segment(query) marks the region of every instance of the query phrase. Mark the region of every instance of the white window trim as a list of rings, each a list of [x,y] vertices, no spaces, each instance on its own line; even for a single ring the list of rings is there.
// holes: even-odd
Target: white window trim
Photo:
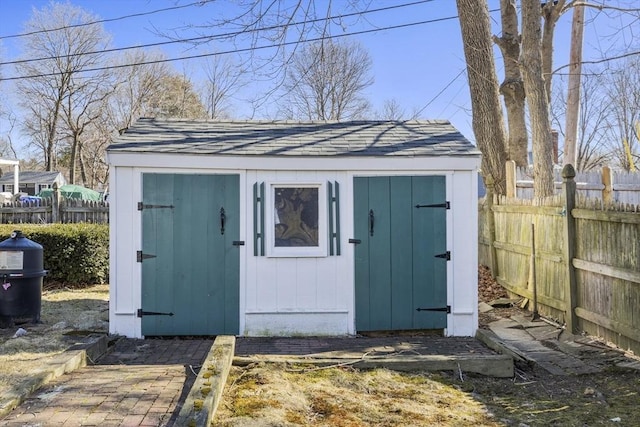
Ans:
[[[287,257],[291,258],[316,257],[328,257],[327,235],[328,231],[326,184],[319,182],[289,182],[276,181],[267,183],[265,210],[265,229],[267,237],[266,257]],[[318,246],[310,247],[275,247],[275,234],[274,230],[275,222],[275,188],[281,188],[283,187],[309,187],[318,189]]]

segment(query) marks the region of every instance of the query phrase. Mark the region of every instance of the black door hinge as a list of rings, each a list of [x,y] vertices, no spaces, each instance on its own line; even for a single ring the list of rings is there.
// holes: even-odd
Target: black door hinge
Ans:
[[[142,318],[140,317],[147,316],[174,316],[174,313],[170,312],[169,313],[163,312],[159,312],[145,311],[141,309],[137,309],[137,317]]]
[[[234,241],[231,243],[235,246],[244,246],[245,244],[245,242],[243,241]]]
[[[158,256],[150,254],[145,254],[141,251],[137,251],[136,254],[136,261],[139,262],[143,262],[144,259],[156,258]]]
[[[351,239],[351,237],[348,241],[348,243],[355,244],[360,244],[361,242],[361,240],[359,239]]]
[[[450,261],[451,259],[451,253],[450,251],[446,251],[445,253],[435,255],[434,257],[439,258],[445,259],[446,261]]]
[[[143,204],[143,202],[138,202],[137,205],[137,210],[141,211],[144,209],[162,208],[166,208],[173,209],[175,205],[159,205],[147,204]]]
[[[441,208],[450,209],[450,203],[451,202],[447,201],[446,202],[438,204],[428,204],[424,205],[418,204],[414,206],[417,208]]]
[[[442,312],[451,313],[451,306],[449,305],[445,306],[447,307],[428,308],[417,308],[416,311],[423,311]]]

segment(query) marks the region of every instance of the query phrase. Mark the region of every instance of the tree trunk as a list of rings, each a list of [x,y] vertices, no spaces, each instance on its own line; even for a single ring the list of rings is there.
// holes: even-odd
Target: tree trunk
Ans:
[[[82,147],[83,149],[83,144],[79,142],[78,147],[78,161],[80,169],[80,174],[83,186],[87,186],[87,176],[86,171],[85,162],[83,158],[83,154]],[[93,179],[90,185],[90,188],[93,188]]]
[[[529,108],[532,136],[534,173],[534,193],[536,197],[545,197],[553,194],[553,152],[549,114],[549,105],[542,70],[541,27],[540,4],[539,0],[522,0],[522,56],[521,65],[524,78],[526,97]]]
[[[503,116],[498,91],[499,84],[495,71],[488,6],[485,0],[457,0],[457,5],[463,40],[472,105],[472,122],[474,133],[478,147],[483,154],[482,163],[482,170],[483,176],[491,176],[495,183],[495,191],[499,194],[504,194],[506,190],[505,174],[506,148],[506,141]]]
[[[55,102],[48,126],[48,130],[46,148],[46,160],[45,171],[54,171],[56,167],[56,158],[55,147],[56,137],[61,105],[65,89],[61,87],[58,90],[58,97]]]
[[[79,135],[75,131],[71,136],[72,142],[71,140],[71,145],[69,165],[69,184],[76,184],[76,163],[78,148],[78,143]]]
[[[570,58],[569,76],[567,94],[566,125],[565,132],[565,140],[563,154],[563,166],[569,164],[574,165],[577,170],[581,170],[581,166],[578,162],[578,152],[577,148],[578,140],[578,126],[580,102],[581,77],[582,69],[582,55],[584,11],[584,6],[575,6],[573,13]]]
[[[556,25],[560,16],[564,11],[564,7],[566,0],[558,0],[556,1],[549,1],[543,3],[542,12],[542,16],[544,19],[544,26],[542,34],[542,74],[545,84],[545,90],[547,98],[547,103],[551,103],[553,60],[553,41]]]
[[[494,37],[494,41],[500,47],[503,57],[505,73],[505,78],[500,87],[500,92],[504,99],[507,115],[508,133],[507,160],[513,160],[520,167],[528,167],[528,140],[525,116],[525,89],[519,64],[520,56],[520,37],[518,33],[518,18],[516,10],[515,0],[501,0],[501,12],[502,38]]]

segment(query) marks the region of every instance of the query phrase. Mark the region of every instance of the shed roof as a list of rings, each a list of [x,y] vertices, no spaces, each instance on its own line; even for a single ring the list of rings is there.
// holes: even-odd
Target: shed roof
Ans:
[[[251,121],[165,120],[142,118],[113,141],[106,151],[112,153],[124,152],[133,153],[175,153],[208,155],[305,156],[480,156],[480,151],[447,121],[440,120],[418,121],[365,121],[331,122]]]
[[[61,173],[56,171],[48,171],[44,172],[38,171],[19,171],[19,182],[24,184],[29,183],[41,183],[52,184]],[[0,177],[0,184],[13,184],[13,172],[8,172]]]

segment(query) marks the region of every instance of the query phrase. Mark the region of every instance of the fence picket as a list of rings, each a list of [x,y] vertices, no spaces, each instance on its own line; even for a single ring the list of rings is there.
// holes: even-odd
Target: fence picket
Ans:
[[[575,179],[578,194],[585,197],[602,199],[606,203],[615,201],[627,203],[634,205],[640,205],[640,172],[614,171],[606,166],[600,171],[577,172]],[[533,178],[532,171],[528,168],[517,168],[507,163],[505,167],[507,179],[514,176],[515,182],[507,182],[507,188],[514,188],[516,198],[533,199]],[[560,193],[562,186],[561,169],[554,169],[554,185],[556,192]],[[508,172],[515,168],[515,174]]]
[[[30,223],[51,223],[55,222],[70,223],[109,223],[109,202],[88,201],[76,199],[68,199],[62,198],[56,207],[53,198],[45,198],[37,201],[16,201],[4,202],[0,207],[0,223],[5,224]]]

